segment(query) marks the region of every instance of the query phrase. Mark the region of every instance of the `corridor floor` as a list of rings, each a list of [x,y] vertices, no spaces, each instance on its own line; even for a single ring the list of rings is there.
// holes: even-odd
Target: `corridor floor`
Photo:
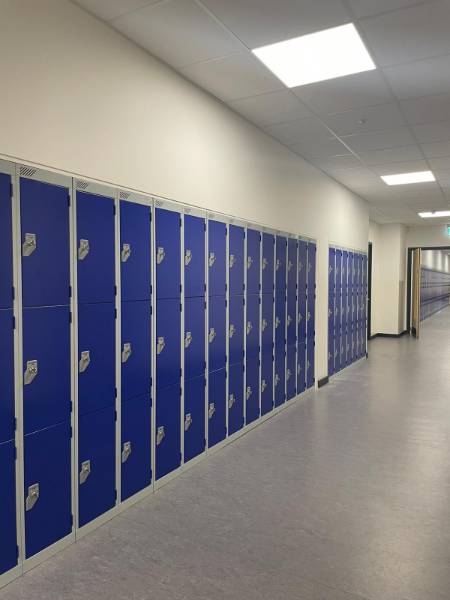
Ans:
[[[370,357],[345,370],[321,390],[310,395],[164,487],[156,494],[135,506],[0,592],[0,600],[208,600],[365,600],[449,600],[450,587],[450,308],[424,322],[421,340],[377,338],[370,343]]]

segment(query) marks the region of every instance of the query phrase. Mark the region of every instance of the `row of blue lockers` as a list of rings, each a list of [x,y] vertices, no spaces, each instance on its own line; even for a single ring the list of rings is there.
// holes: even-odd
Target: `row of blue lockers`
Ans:
[[[421,267],[420,309],[420,319],[423,320],[431,316],[437,312],[449,306],[450,296],[450,273],[436,270],[425,267]]]
[[[0,446],[0,574],[16,568],[19,561],[44,556],[48,549],[111,514],[115,508],[257,421],[314,385],[316,243],[179,205],[27,167],[0,163]]]
[[[337,372],[366,355],[367,323],[367,255],[349,250],[333,247],[329,247],[328,294],[328,374],[331,375]]]

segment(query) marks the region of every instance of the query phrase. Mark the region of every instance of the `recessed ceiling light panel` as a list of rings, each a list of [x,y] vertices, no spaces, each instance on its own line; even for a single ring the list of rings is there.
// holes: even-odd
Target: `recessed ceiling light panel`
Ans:
[[[434,174],[430,171],[419,171],[421,172],[401,173],[402,174],[384,175],[380,177],[388,186],[409,184],[427,182],[434,182],[435,178]]]
[[[374,70],[376,67],[367,50],[356,28],[352,22],[344,25],[255,49],[252,51],[286,86],[290,88],[370,70]]]
[[[449,217],[450,215],[450,210],[441,210],[443,211],[422,212],[418,213],[418,215],[422,218],[430,218]]]

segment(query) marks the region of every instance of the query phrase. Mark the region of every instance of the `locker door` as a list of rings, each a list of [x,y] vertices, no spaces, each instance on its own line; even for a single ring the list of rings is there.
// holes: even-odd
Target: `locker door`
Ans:
[[[313,386],[315,382],[315,343],[314,338],[307,338],[307,353],[306,376],[306,383],[308,389]]]
[[[262,415],[266,414],[272,410],[274,405],[273,388],[273,354],[271,349],[262,350],[261,365],[261,413]]]
[[[123,501],[149,486],[152,480],[151,463],[151,400],[148,394],[122,404],[121,415],[121,497]]]
[[[347,359],[347,310],[348,288],[348,283],[347,279],[348,273],[348,252],[343,250],[342,271],[342,319],[341,323],[342,335],[342,349],[341,362],[344,366],[348,364]]]
[[[307,293],[307,337],[310,338],[315,336],[315,310],[316,276],[316,245],[308,242],[308,254]]]
[[[284,292],[286,289],[286,264],[287,242],[287,238],[280,236],[276,236],[276,260],[275,264],[276,278],[276,292]]]
[[[14,350],[13,329],[14,325],[13,318],[13,310],[0,310],[0,370],[1,374],[0,381],[0,443],[14,439],[15,423],[14,386]]]
[[[226,362],[226,301],[225,297],[219,297],[210,298],[209,303],[209,329],[208,333],[209,349],[209,364],[208,368],[210,372],[225,368]]]
[[[193,297],[185,299],[185,334],[184,345],[185,379],[191,379],[200,375],[204,377],[206,365],[205,342],[205,302],[204,297]]]
[[[259,356],[260,332],[260,299],[258,295],[247,295],[246,316],[246,354],[247,358],[254,358]]]
[[[244,296],[230,296],[229,317],[229,364],[231,365],[242,362],[244,358]]]
[[[121,200],[120,204],[121,264],[121,293],[122,301],[141,300],[150,300],[151,288],[151,208],[140,204]]]
[[[260,351],[273,353],[274,342],[273,331],[273,322],[274,300],[273,296],[268,294],[262,294],[262,319],[261,324],[262,334],[261,338],[262,342],[262,347]]]
[[[115,311],[113,303],[79,305],[78,314],[78,407],[80,416],[115,404],[116,389],[115,372]]]
[[[260,232],[249,228],[247,231],[247,294],[259,294],[261,286],[260,281],[260,265],[261,247],[260,249],[261,236]]]
[[[209,374],[208,412],[209,447],[212,447],[224,439],[227,435],[226,424],[226,370],[222,369]]]
[[[298,264],[298,339],[303,341],[306,337],[306,329],[307,307],[306,299],[307,297],[307,243],[303,241],[299,241]]]
[[[297,285],[297,274],[298,270],[297,251],[297,247],[298,243],[296,239],[290,238],[288,240],[288,257],[287,274],[287,278],[288,296],[291,295],[291,296],[296,295]]]
[[[11,308],[13,303],[13,264],[12,241],[12,210],[11,187],[11,177],[6,174],[0,173],[0,309],[5,308]]]
[[[275,406],[279,406],[284,403],[286,399],[285,384],[286,365],[285,356],[285,352],[284,348],[276,348],[275,351]]]
[[[229,230],[229,275],[230,295],[242,295],[244,292],[244,246],[245,232],[243,227],[234,225],[230,225]]]
[[[246,423],[249,424],[258,419],[260,415],[260,402],[259,393],[260,387],[259,359],[256,357],[247,358],[246,365],[246,386],[245,390],[246,408]]]
[[[121,364],[121,394],[122,402],[151,392],[151,306],[149,300],[122,303],[121,321],[122,331]]]
[[[155,212],[156,252],[156,293],[158,299],[176,298],[180,298],[181,282],[181,259],[180,255],[181,249],[180,233],[181,225],[181,215],[177,212],[170,211],[165,209],[157,208]]]
[[[296,343],[297,331],[297,323],[296,318],[297,304],[296,295],[291,293],[292,294],[288,294],[287,301],[287,344],[291,345]]]
[[[184,461],[186,462],[203,453],[206,449],[205,422],[205,399],[206,381],[203,375],[185,383],[184,392],[184,403],[185,407],[184,424]]]
[[[336,285],[335,308],[335,372],[340,371],[343,366],[341,363],[341,355],[342,333],[341,314],[342,292],[342,250],[336,249]]]
[[[209,296],[226,295],[226,237],[227,229],[225,224],[217,221],[208,220],[209,244],[208,255],[209,277]]]
[[[29,558],[71,533],[72,529],[71,488],[71,428],[69,423],[62,423],[24,437],[24,487],[25,509],[25,557]]]
[[[297,392],[296,391],[296,344],[287,347],[286,374],[287,400],[289,400],[295,397]]]
[[[37,181],[20,178],[20,185],[21,227],[22,245],[22,283],[23,305],[27,307],[36,306],[65,305],[69,303],[70,289],[69,197],[69,192],[68,188]]]
[[[14,441],[10,441],[5,443],[0,443],[0,488],[2,492],[0,495],[0,529],[1,533],[0,544],[0,575],[13,568],[17,565],[17,543],[16,520],[16,501],[15,478],[15,448]]]
[[[181,370],[181,316],[180,303],[178,299],[165,299],[157,301],[157,324],[156,357],[157,365],[156,372],[158,393],[163,388],[176,383],[179,385]]]
[[[280,291],[282,292],[277,292],[275,300],[275,347],[282,347],[284,351],[285,340],[286,312],[286,306],[285,291]]]
[[[274,287],[274,260],[275,240],[275,236],[271,234],[263,233],[262,246],[262,294],[272,294]]]
[[[184,262],[185,284],[185,297],[196,297],[205,295],[205,219],[189,215],[184,215]]]
[[[298,341],[297,348],[297,394],[304,392],[306,388],[306,340],[305,339]]]
[[[81,527],[113,508],[116,503],[115,472],[115,407],[110,407],[79,417],[79,462],[78,466],[79,480],[79,526]]]
[[[71,374],[70,323],[70,314],[69,307],[59,307],[35,308],[23,309],[23,346],[24,380],[23,396],[24,418],[24,429],[26,434],[70,419],[71,407]]]
[[[180,429],[181,407],[181,389],[179,384],[175,384],[158,391],[156,407],[156,479],[159,479],[178,468],[181,463],[181,433]]]
[[[229,390],[228,403],[229,425],[229,435],[233,434],[242,428],[244,423],[244,405],[243,401],[244,389],[244,366],[242,362],[230,366],[229,373]]]
[[[335,341],[334,318],[335,285],[335,248],[329,248],[329,263],[328,292],[328,374],[331,375],[335,372],[334,363],[334,345]]]
[[[113,302],[115,294],[115,206],[113,198],[98,195],[85,192],[77,191],[77,209],[78,287],[78,303]]]

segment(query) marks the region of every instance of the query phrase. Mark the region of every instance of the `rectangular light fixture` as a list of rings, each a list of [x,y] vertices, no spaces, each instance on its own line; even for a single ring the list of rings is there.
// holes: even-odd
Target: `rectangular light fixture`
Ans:
[[[386,184],[390,186],[408,184],[418,183],[425,182],[434,182],[435,178],[434,174],[430,171],[419,171],[421,172],[401,173],[402,174],[384,175],[380,177]]]
[[[370,70],[377,69],[367,50],[354,24],[350,23],[344,25],[251,50],[286,86],[290,88]]]
[[[422,218],[430,218],[449,217],[450,215],[450,210],[440,210],[442,211],[421,212],[417,214]]]

